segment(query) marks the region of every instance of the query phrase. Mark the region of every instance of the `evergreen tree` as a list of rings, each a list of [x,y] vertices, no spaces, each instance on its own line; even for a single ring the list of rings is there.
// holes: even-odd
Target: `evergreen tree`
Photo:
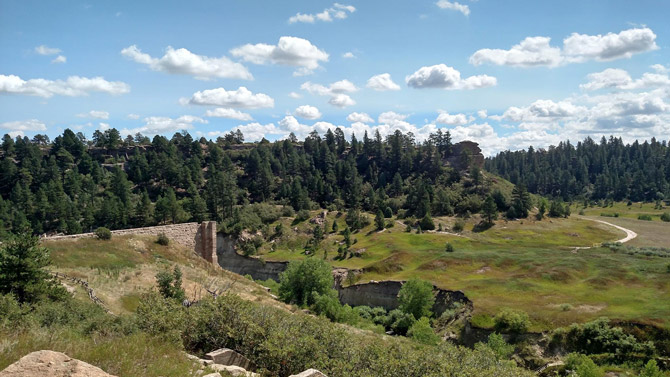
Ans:
[[[498,209],[494,199],[490,194],[486,199],[483,206],[482,211],[485,217],[488,224],[492,225],[494,220],[497,219]]]

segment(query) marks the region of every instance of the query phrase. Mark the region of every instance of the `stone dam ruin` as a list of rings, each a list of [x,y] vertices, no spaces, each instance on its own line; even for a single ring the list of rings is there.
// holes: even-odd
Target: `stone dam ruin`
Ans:
[[[111,231],[115,235],[141,235],[156,236],[162,233],[172,240],[192,249],[205,260],[226,270],[242,275],[249,275],[256,280],[265,280],[270,279],[278,281],[281,273],[286,269],[288,262],[265,261],[257,257],[251,257],[242,255],[236,252],[237,239],[229,235],[217,231],[217,225],[215,221],[207,221],[200,223],[188,223]],[[388,311],[398,307],[398,294],[403,284],[401,281],[373,281],[345,286],[341,284],[341,279],[336,278],[335,288],[338,292],[340,303],[352,306],[361,306],[382,307]],[[467,305],[473,305],[462,291],[453,291],[434,287],[434,291],[436,300],[432,310],[438,316],[451,307],[456,302]],[[84,234],[48,237],[48,239],[66,239],[94,237],[93,232]],[[341,276],[343,271],[340,267],[337,272]]]

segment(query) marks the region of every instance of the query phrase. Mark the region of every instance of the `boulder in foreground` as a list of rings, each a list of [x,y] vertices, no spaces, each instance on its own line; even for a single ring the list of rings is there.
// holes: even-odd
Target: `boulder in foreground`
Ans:
[[[319,371],[315,369],[309,369],[304,371],[298,374],[289,376],[290,377],[327,377],[326,375]]]
[[[63,353],[47,350],[43,350],[30,353],[0,372],[0,377],[32,377],[36,376],[45,377],[115,377],[105,372],[101,369],[85,362],[70,357]]]
[[[207,358],[212,360],[216,364],[226,365],[233,366],[237,366],[247,370],[253,370],[255,369],[251,361],[242,355],[238,353],[233,350],[226,348],[221,348],[206,354]]]

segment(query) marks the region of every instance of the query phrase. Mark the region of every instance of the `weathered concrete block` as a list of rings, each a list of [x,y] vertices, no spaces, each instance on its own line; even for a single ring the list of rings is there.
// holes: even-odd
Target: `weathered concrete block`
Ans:
[[[295,375],[291,375],[290,377],[327,377],[327,376],[318,370],[310,368],[310,369],[304,371],[300,373]]]
[[[255,369],[251,361],[242,355],[238,353],[233,350],[226,348],[222,348],[206,354],[206,358],[213,360],[214,364],[219,364],[227,366],[237,366],[247,370],[251,370]]]

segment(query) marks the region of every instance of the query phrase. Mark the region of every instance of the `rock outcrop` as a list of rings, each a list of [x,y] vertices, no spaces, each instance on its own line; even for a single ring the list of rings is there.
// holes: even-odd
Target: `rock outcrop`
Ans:
[[[114,377],[101,369],[87,363],[70,357],[63,353],[47,350],[43,350],[30,353],[0,372],[0,377],[33,377],[37,376],[44,377]]]
[[[218,364],[226,366],[234,366],[242,368],[246,370],[251,370],[255,369],[251,361],[244,356],[238,353],[233,350],[226,348],[222,348],[206,354],[205,357],[208,359],[212,360],[214,364]]]
[[[290,377],[327,377],[326,375],[319,371],[315,369],[308,369],[298,374],[289,376]]]

